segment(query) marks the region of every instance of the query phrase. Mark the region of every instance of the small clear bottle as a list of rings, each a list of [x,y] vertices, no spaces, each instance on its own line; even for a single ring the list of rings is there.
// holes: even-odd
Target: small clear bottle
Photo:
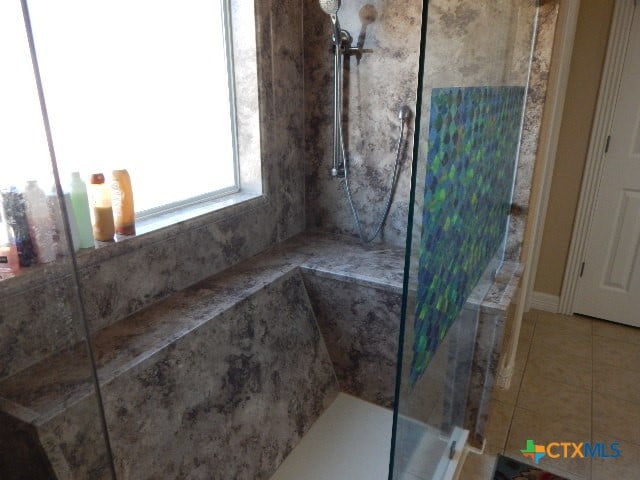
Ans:
[[[5,221],[13,234],[18,253],[20,267],[28,267],[36,264],[38,260],[35,246],[30,234],[26,211],[26,202],[23,193],[14,186],[1,190],[0,195],[2,198],[2,205],[5,216]]]
[[[105,183],[105,179],[103,173],[91,174],[90,183],[90,196],[92,216],[93,235],[95,240],[101,242],[114,242],[115,229],[110,188]]]
[[[44,191],[40,188],[35,180],[27,181],[24,195],[26,202],[26,212],[30,235],[35,244],[39,263],[49,263],[56,260],[57,252],[57,243],[55,237],[56,231],[55,224],[51,215],[50,207],[50,203]]]

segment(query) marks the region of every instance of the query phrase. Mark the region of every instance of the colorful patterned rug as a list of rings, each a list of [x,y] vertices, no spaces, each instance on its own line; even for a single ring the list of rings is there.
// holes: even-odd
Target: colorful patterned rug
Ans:
[[[541,470],[537,468],[500,455],[497,462],[493,480],[567,480],[566,478]]]

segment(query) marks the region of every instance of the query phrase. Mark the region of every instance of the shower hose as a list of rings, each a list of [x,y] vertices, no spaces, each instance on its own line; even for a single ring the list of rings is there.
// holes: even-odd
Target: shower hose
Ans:
[[[349,205],[353,215],[359,238],[364,244],[369,243],[377,237],[381,230],[386,220],[390,210],[396,185],[403,149],[405,128],[410,114],[410,109],[406,106],[402,106],[399,113],[400,125],[400,131],[398,141],[396,147],[396,151],[394,167],[386,202],[383,214],[380,219],[373,234],[369,236],[365,236],[357,210],[354,203],[351,182],[349,160],[346,155],[342,133],[342,122],[340,122],[339,137],[339,142],[344,168],[344,181]]]

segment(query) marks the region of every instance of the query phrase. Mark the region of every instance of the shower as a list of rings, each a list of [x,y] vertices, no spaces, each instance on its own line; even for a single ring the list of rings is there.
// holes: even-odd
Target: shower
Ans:
[[[322,10],[330,16],[333,31],[332,36],[334,56],[334,83],[333,106],[333,161],[329,172],[333,178],[343,178],[348,201],[359,238],[364,243],[369,243],[377,237],[382,229],[390,210],[396,185],[406,138],[405,139],[406,125],[412,115],[409,107],[404,105],[399,108],[398,117],[400,124],[393,171],[389,185],[384,210],[378,221],[372,234],[368,235],[364,232],[360,218],[354,202],[351,183],[352,182],[349,161],[349,157],[344,145],[342,112],[343,100],[343,61],[345,56],[355,55],[359,60],[367,50],[363,50],[360,44],[356,47],[352,46],[353,38],[347,30],[341,29],[337,13],[341,5],[340,0],[320,0],[319,3]]]

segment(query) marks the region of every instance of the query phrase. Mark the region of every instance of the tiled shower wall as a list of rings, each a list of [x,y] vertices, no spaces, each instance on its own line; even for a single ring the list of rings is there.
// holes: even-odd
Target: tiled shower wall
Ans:
[[[373,232],[377,220],[383,212],[393,170],[395,150],[399,130],[398,109],[405,104],[415,109],[418,72],[422,0],[350,0],[343,1],[339,16],[342,28],[348,30],[354,38],[355,45],[360,37],[367,52],[363,54],[360,61],[353,57],[345,61],[345,89],[344,128],[345,146],[352,166],[351,173],[355,203],[367,235]],[[332,163],[333,87],[333,56],[331,48],[331,26],[329,18],[319,7],[317,0],[304,0],[305,66],[305,144],[307,172],[307,192],[306,207],[308,228],[352,235],[356,234],[342,179],[331,178],[328,171]],[[383,234],[384,242],[404,247],[406,239],[406,228],[409,199],[413,119],[408,134],[409,140],[399,177],[395,196]]]
[[[244,0],[232,0],[233,12],[242,29],[233,32],[238,59],[247,58],[245,28],[256,28],[258,91],[261,102],[258,122],[256,111],[239,106],[239,128],[243,131],[249,126],[260,124],[260,138],[246,134],[240,136],[240,152],[260,143],[263,196],[240,204],[234,214],[221,210],[182,222],[163,229],[79,256],[78,263],[88,321],[92,331],[96,331],[265,249],[302,231],[305,226],[304,216],[303,85],[302,0],[255,1],[255,15],[252,5]],[[58,307],[72,304],[74,287],[68,270],[51,265],[43,275],[34,272],[0,283],[0,300],[11,309],[0,309],[0,379],[25,369],[45,357],[78,341],[82,335],[79,320]],[[237,78],[236,89],[240,92],[252,89],[249,78]]]
[[[351,0],[343,2],[339,14],[341,25],[351,33],[356,44],[359,38],[364,40],[363,47],[368,50],[359,61],[353,57],[345,61],[345,107],[344,122],[346,145],[351,163],[355,202],[366,233],[372,232],[384,208],[392,172],[399,125],[397,112],[404,103],[415,109],[418,74],[422,0]],[[431,87],[525,85],[529,58],[536,0],[478,2],[471,0],[431,0],[429,8],[427,54],[424,96],[429,99]],[[317,0],[304,0],[305,106],[306,198],[307,228],[357,235],[342,181],[328,176],[332,161],[333,83],[333,58],[331,48],[331,28],[328,16],[319,8]],[[409,201],[413,130],[412,118],[408,142],[392,206],[382,237],[385,242],[400,246],[405,244]],[[523,196],[528,196],[530,180],[519,184]],[[548,62],[533,65],[544,70],[540,75],[546,80]],[[555,29],[555,17],[543,27],[551,29],[551,40]],[[550,52],[552,45],[546,42],[539,49]],[[423,121],[424,139],[428,130],[428,122]],[[429,111],[422,111],[423,118],[429,118]],[[419,158],[426,158],[426,151],[422,149]],[[417,236],[421,229],[413,229]],[[472,44],[472,49],[461,47]]]

